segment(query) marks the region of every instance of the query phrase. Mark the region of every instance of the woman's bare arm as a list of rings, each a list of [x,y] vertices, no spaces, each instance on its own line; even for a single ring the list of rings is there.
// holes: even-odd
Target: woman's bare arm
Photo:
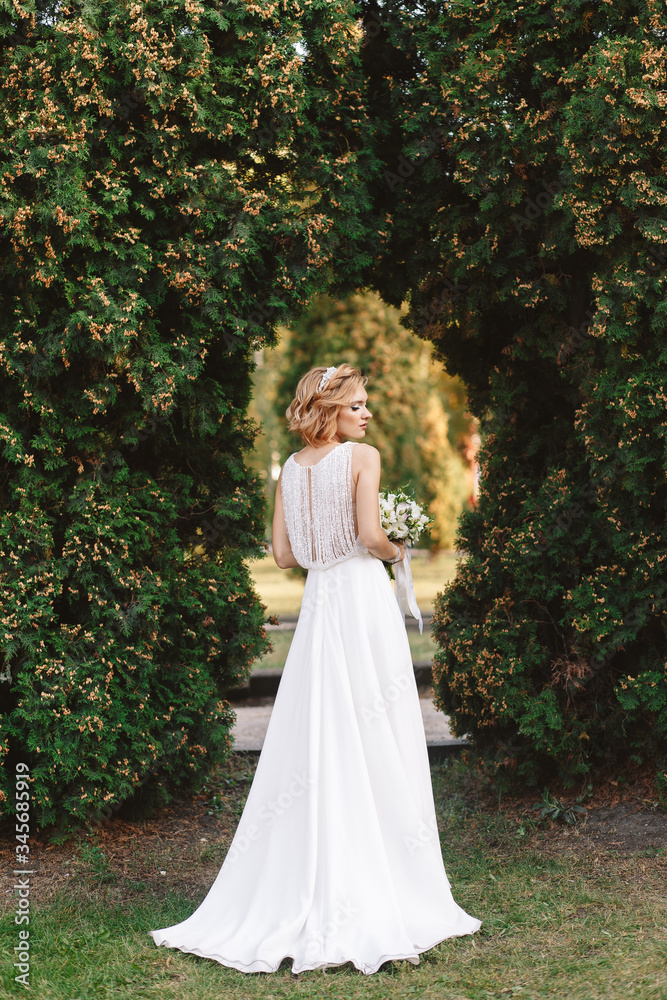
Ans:
[[[353,450],[353,461],[358,468],[358,474],[356,492],[356,503],[357,519],[360,541],[371,554],[382,560],[390,560],[396,556],[395,544],[401,549],[401,560],[406,555],[403,541],[391,542],[381,525],[378,498],[381,475],[381,464],[380,453],[375,447],[360,442]]]
[[[274,559],[279,568],[287,568],[294,567],[299,565],[292,552],[287,532],[283,507],[281,489],[282,469],[276,485],[274,513],[272,527],[272,547]]]

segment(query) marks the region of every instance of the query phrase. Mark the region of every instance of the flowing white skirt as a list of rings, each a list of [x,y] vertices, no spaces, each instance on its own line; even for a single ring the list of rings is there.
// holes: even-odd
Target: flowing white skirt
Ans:
[[[475,933],[481,922],[463,911],[453,899],[441,855],[424,729],[406,629],[388,576],[382,562],[368,554],[354,556],[327,569],[308,571],[302,606],[250,791],[235,835],[218,876],[198,909],[180,924],[150,932],[156,943],[208,958],[247,973],[275,971],[286,957],[293,958],[293,973],[352,962],[363,974],[375,973],[386,960],[405,959],[419,965],[419,954],[447,938]]]

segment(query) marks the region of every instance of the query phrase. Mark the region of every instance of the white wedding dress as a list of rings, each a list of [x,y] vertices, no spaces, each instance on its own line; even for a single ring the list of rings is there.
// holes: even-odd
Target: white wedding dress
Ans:
[[[309,569],[299,616],[255,774],[239,824],[220,872],[199,908],[180,924],[150,932],[156,944],[180,949],[247,973],[275,971],[288,956],[294,973],[352,962],[363,974],[375,973],[387,960],[406,959],[416,965],[421,954],[446,938],[474,933],[481,925],[454,902],[441,855],[423,721],[405,626],[384,565],[361,545],[355,531],[351,487],[353,441],[336,446],[312,467],[299,466],[292,454],[283,467],[281,487],[288,535],[296,561]]]

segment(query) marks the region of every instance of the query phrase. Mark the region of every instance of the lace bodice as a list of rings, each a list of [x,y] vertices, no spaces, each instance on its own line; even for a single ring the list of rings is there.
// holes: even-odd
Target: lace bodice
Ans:
[[[281,477],[281,491],[287,532],[293,553],[299,565],[309,569],[322,569],[367,551],[357,537],[355,529],[355,506],[352,502],[351,456],[355,442],[348,441],[336,446],[313,466],[299,466],[293,453],[284,464]]]

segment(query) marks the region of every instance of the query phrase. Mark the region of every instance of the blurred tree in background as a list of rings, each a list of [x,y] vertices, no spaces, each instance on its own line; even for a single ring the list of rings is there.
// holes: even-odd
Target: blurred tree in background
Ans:
[[[276,423],[272,425],[281,464],[290,453],[304,447],[299,437],[286,431],[285,410],[291,401],[299,378],[313,365],[335,365],[344,360],[360,368],[368,377],[369,407],[373,416],[364,440],[380,449],[383,465],[382,488],[394,489],[407,484],[437,519],[424,543],[440,549],[453,546],[456,522],[472,490],[472,472],[462,454],[467,437],[475,430],[465,412],[465,399],[461,381],[447,376],[440,363],[431,360],[432,348],[402,327],[400,311],[383,303],[376,293],[359,293],[337,301],[326,295],[317,296],[299,319],[284,334],[285,342],[273,368]],[[273,358],[265,352],[265,369],[273,365]]]

